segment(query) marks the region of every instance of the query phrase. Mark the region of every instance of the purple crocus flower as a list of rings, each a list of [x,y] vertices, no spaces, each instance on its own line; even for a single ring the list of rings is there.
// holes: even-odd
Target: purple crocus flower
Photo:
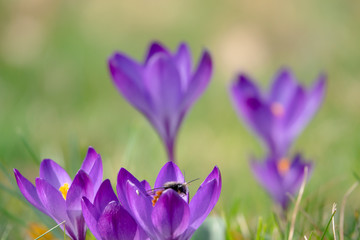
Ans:
[[[291,144],[307,124],[319,107],[324,96],[326,79],[324,75],[320,75],[312,88],[308,91],[297,82],[295,77],[289,69],[282,69],[276,76],[270,90],[269,94],[263,95],[255,84],[250,78],[243,74],[239,75],[232,85],[230,90],[233,102],[238,113],[256,134],[260,136],[267,146],[270,152],[269,155],[275,156],[279,159],[286,155]]]
[[[72,180],[64,169],[51,159],[46,159],[41,162],[40,169],[40,176],[35,181],[35,186],[16,169],[14,171],[17,183],[21,192],[28,201],[36,208],[52,218],[58,223],[65,221],[66,234],[74,240],[84,240],[86,235],[86,228],[81,208],[81,200],[83,196],[87,197],[92,202],[94,194],[98,190],[102,180],[102,162],[101,157],[93,148],[89,147],[87,154],[80,169]]]
[[[207,51],[204,51],[197,68],[193,69],[191,53],[186,43],[181,44],[174,55],[164,47],[158,43],[152,43],[143,63],[139,63],[122,53],[116,52],[110,57],[108,62],[111,75],[114,83],[117,88],[128,101],[149,120],[160,136],[165,146],[169,161],[175,161],[175,147],[176,137],[181,124],[187,112],[198,97],[202,94],[209,82],[212,72],[212,63],[210,55]]]
[[[120,203],[113,190],[109,180],[105,180],[101,185],[95,197],[93,205],[90,200],[83,196],[82,207],[83,213],[86,224],[97,240],[143,240],[148,239],[145,233],[128,212]]]
[[[257,180],[266,190],[270,195],[274,201],[280,205],[282,209],[286,210],[288,206],[290,198],[289,198],[288,194],[292,195],[296,195],[304,179],[304,175],[305,167],[308,167],[308,177],[312,169],[312,164],[309,162],[305,162],[300,154],[297,154],[293,159],[283,158],[279,160],[270,157],[265,160],[265,162],[260,162],[253,160],[251,163],[251,167],[254,175]]]
[[[214,207],[220,195],[222,182],[219,169],[216,166],[200,186],[195,194],[189,202],[189,194],[185,182],[184,177],[176,164],[172,162],[168,162],[163,167],[157,177],[153,191],[146,181],[139,182],[131,173],[124,169],[120,169],[118,176],[117,190],[119,199],[123,205],[132,215],[137,222],[145,231],[151,239],[157,240],[190,239],[193,234],[202,223]],[[171,185],[173,187],[163,187]]]

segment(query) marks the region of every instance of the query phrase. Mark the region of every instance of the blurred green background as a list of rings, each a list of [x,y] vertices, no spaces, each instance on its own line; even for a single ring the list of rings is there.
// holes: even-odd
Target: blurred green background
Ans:
[[[183,123],[178,139],[177,152],[178,164],[188,179],[204,179],[215,165],[219,165],[223,179],[223,188],[219,203],[213,212],[220,215],[228,215],[234,207],[253,225],[259,216],[270,216],[273,209],[272,202],[252,177],[248,163],[249,156],[263,157],[264,151],[258,140],[246,128],[236,115],[229,99],[228,85],[238,72],[247,72],[266,89],[280,66],[290,66],[300,81],[309,87],[321,71],[328,74],[327,96],[320,110],[293,147],[293,152],[301,152],[315,163],[313,175],[305,190],[305,201],[323,201],[325,209],[330,209],[333,202],[340,202],[346,190],[355,180],[353,172],[360,173],[360,2],[356,0],[313,0],[293,1],[278,0],[260,1],[230,0],[217,1],[171,0],[73,0],[0,0],[0,159],[1,165],[0,184],[0,236],[5,231],[9,232],[9,240],[23,235],[28,222],[39,222],[41,218],[10,189],[18,192],[11,169],[16,168],[32,181],[38,176],[38,166],[34,163],[44,158],[51,158],[66,168],[73,177],[86,153],[88,146],[92,146],[102,155],[105,177],[111,179],[114,187],[118,170],[123,166],[139,178],[148,180],[152,183],[166,159],[165,152],[158,137],[147,121],[124,100],[113,86],[107,68],[107,58],[117,49],[141,61],[151,41],[158,40],[174,51],[182,40],[189,43],[196,63],[204,47],[210,51],[214,62],[214,74],[208,89],[191,110]],[[349,198],[349,214],[359,207],[360,194],[358,190]],[[191,185],[192,194],[196,191],[198,184]]]

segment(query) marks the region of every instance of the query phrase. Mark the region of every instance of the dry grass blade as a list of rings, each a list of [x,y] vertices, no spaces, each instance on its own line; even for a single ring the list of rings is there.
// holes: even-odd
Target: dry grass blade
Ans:
[[[344,240],[344,220],[345,208],[347,199],[349,196],[355,189],[358,186],[359,182],[356,182],[351,186],[345,194],[343,198],[342,205],[341,203],[340,216],[340,240]]]
[[[299,209],[299,207],[303,193],[304,193],[304,191],[307,179],[308,171],[308,167],[305,167],[304,170],[304,176],[303,181],[301,185],[294,209],[291,220],[291,224],[289,234],[288,240],[292,240],[293,238],[295,228],[295,224],[297,213]]]
[[[335,223],[335,219],[333,216],[332,221],[332,227],[334,239],[334,240],[338,239],[336,238]],[[336,207],[336,203],[334,203],[333,206],[332,211],[332,215],[334,215],[337,210]]]
[[[34,239],[35,240],[37,240],[41,238],[55,229],[63,224],[65,224],[65,221],[64,221],[60,223],[47,231],[41,235]],[[64,240],[65,238],[65,227],[64,229]]]
[[[321,240],[324,240],[325,238],[325,236],[332,221],[333,221],[334,216],[336,212],[337,211],[333,211],[333,212],[328,222],[328,224],[327,224],[325,229],[321,238]]]

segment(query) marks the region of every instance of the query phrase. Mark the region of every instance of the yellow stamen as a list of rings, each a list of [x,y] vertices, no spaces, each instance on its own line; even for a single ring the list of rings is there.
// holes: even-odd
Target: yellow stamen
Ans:
[[[28,228],[27,232],[31,239],[34,239],[45,233],[48,229],[47,227],[41,224],[32,222],[34,223],[30,223]],[[42,239],[47,240],[51,240],[56,239],[51,232],[42,237]]]
[[[69,185],[68,183],[64,183],[63,186],[60,187],[59,190],[61,193],[64,199],[66,200],[67,194],[69,189]]]
[[[271,112],[272,112],[274,116],[278,117],[282,117],[283,116],[285,111],[283,105],[281,103],[275,102],[271,104]]]
[[[282,175],[286,174],[289,170],[290,168],[290,164],[291,164],[289,160],[286,158],[282,158],[282,160],[281,158],[277,164],[277,168],[280,174]]]

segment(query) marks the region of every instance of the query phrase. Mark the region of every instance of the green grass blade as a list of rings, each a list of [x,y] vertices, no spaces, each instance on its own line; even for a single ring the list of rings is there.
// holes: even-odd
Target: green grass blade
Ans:
[[[329,227],[336,212],[335,210],[331,216],[331,218],[330,218],[323,234],[321,238],[321,240],[323,240],[324,239]]]
[[[262,229],[262,218],[260,217],[258,222],[258,226],[256,236],[256,240],[261,240],[262,238],[261,239],[262,235],[261,237]]]

